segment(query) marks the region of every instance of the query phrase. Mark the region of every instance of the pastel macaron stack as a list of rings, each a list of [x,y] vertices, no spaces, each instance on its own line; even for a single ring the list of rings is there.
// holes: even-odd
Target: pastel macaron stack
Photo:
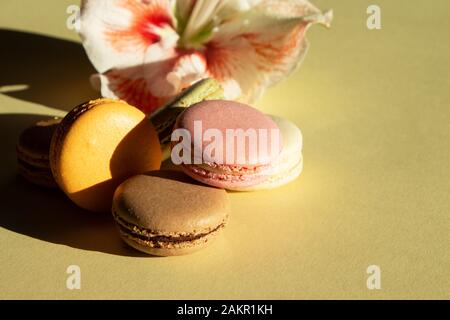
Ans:
[[[228,198],[225,191],[199,184],[180,172],[158,171],[161,164],[161,146],[157,131],[151,120],[139,110],[123,101],[110,99],[97,99],[78,106],[68,113],[58,126],[54,133],[50,147],[50,162],[53,175],[60,189],[79,207],[94,212],[112,212],[121,237],[130,246],[144,253],[160,256],[171,256],[191,253],[205,247],[221,233],[227,223],[229,214]],[[175,102],[188,104],[192,99],[199,101],[206,99],[205,91],[187,90]],[[204,82],[198,85],[206,87]]]
[[[277,188],[285,185],[296,180],[299,177],[303,170],[303,157],[302,153],[303,143],[303,137],[300,129],[295,124],[288,120],[283,118],[271,115],[272,120],[276,123],[280,130],[283,140],[283,145],[280,153],[277,159],[272,164],[273,170],[271,175],[265,181],[260,184],[245,188],[243,188],[239,191],[248,191],[269,190]]]
[[[204,151],[211,142],[210,139],[203,139],[201,144],[192,144],[190,150],[182,150],[191,154],[184,159],[192,160],[196,154],[201,154],[203,159],[198,163],[191,163],[181,162],[181,168],[186,174],[198,181],[216,187],[236,191],[252,191],[277,188],[294,180],[299,176],[303,168],[302,153],[302,135],[300,130],[290,121],[274,116],[268,116],[249,106],[237,102],[218,100],[198,103],[184,111],[179,117],[176,123],[175,130],[185,130],[191,137],[196,135],[195,124],[201,123],[201,132],[202,138],[208,130],[215,130],[220,133],[220,137],[226,137],[228,129],[234,132],[248,133],[251,129],[256,135],[256,140],[250,142],[248,134],[244,138],[245,149],[241,151],[244,160],[240,164],[236,161],[227,163],[224,158],[228,157],[230,151],[234,153],[234,157],[239,156],[239,151],[235,149],[239,142],[226,140],[221,143],[222,162],[204,155]],[[179,153],[180,140],[175,136],[172,143],[172,158]],[[263,144],[269,152],[262,152],[258,150]],[[233,150],[227,147],[230,142],[234,143]],[[253,160],[250,153],[255,146]],[[264,135],[257,135],[262,131]]]
[[[43,187],[56,188],[57,186],[51,171],[49,157],[51,140],[56,129],[62,119],[56,118],[48,118],[50,119],[40,121],[23,131],[20,136],[16,149],[19,172],[23,177],[32,183]]]
[[[142,252],[157,256],[171,256],[187,254],[206,247],[221,233],[228,223],[230,212],[227,190],[240,191],[253,191],[276,188],[295,180],[303,169],[302,147],[303,143],[301,131],[290,121],[274,116],[269,116],[245,104],[223,100],[223,89],[215,80],[205,79],[186,89],[179,96],[150,116],[121,100],[109,99],[97,99],[77,106],[62,119],[54,119],[39,123],[23,132],[17,146],[19,170],[28,180],[42,186],[57,186],[78,206],[91,212],[112,212],[120,237],[130,246]],[[161,171],[162,153],[169,144],[172,149],[170,155],[174,163],[179,165],[180,171]]]
[[[121,100],[109,99],[92,100],[77,106],[62,119],[41,122],[23,132],[17,146],[19,170],[28,180],[42,186],[58,187],[79,207],[92,212],[112,212],[120,235],[127,244],[138,250],[152,255],[169,256],[191,253],[205,247],[221,233],[227,223],[229,215],[228,195],[225,191],[200,184],[180,172],[172,171],[159,171],[162,160],[162,151],[169,141],[173,126],[179,114],[194,103],[222,97],[224,92],[215,80],[205,79],[186,90],[150,118],[138,109]]]

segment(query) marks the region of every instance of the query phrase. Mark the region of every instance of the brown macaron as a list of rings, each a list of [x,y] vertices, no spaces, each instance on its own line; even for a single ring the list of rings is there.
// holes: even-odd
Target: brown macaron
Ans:
[[[43,120],[24,130],[20,135],[18,143],[16,147],[18,167],[19,173],[26,179],[32,183],[42,187],[57,188],[57,185],[53,177],[50,166],[49,155],[51,139],[62,119],[53,117],[46,120]]]
[[[130,246],[140,251],[157,256],[169,256],[189,254],[205,247],[223,230],[228,220],[229,212],[228,194],[222,190],[198,184],[180,172],[170,171],[160,171],[132,177],[119,186],[115,193],[112,212],[122,239]]]

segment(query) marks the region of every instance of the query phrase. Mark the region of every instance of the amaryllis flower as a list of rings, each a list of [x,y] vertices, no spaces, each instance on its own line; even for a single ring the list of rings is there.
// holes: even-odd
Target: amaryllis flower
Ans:
[[[183,89],[202,78],[213,77],[224,86],[226,98],[250,103],[262,94],[266,88],[285,78],[299,64],[307,49],[305,34],[307,27],[314,23],[329,24],[332,18],[331,12],[323,13],[306,0],[84,0],[82,4],[80,32],[84,46],[92,62],[99,73],[96,79],[103,96],[123,99],[149,114]]]

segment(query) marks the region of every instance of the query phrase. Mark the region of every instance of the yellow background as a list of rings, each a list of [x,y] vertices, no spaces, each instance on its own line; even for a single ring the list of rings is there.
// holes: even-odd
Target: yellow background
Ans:
[[[268,192],[230,194],[233,212],[232,220],[223,237],[211,247],[194,255],[170,258],[145,257],[126,247],[117,236],[109,217],[86,213],[72,205],[62,194],[33,187],[17,176],[14,147],[20,131],[37,118],[36,114],[61,115],[75,105],[95,95],[89,87],[88,77],[93,71],[80,45],[66,40],[79,41],[76,34],[66,28],[67,6],[78,1],[0,1],[0,84],[4,93],[0,95],[1,175],[0,192],[0,298],[121,298],[170,299],[281,298],[292,299],[315,298],[450,298],[450,83],[449,0],[372,0],[313,1],[322,8],[334,8],[335,17],[331,31],[315,25],[308,34],[311,48],[302,68],[287,80],[270,90],[258,104],[263,111],[293,119],[304,132],[305,172],[298,181],[280,189]],[[382,31],[369,31],[366,27],[366,9],[372,2],[382,7]],[[66,290],[66,268],[73,264],[81,266],[82,290]],[[366,268],[370,265],[380,265],[382,289],[371,291],[366,288]],[[29,84],[28,90],[5,93],[10,85]],[[21,30],[14,33],[3,29]]]

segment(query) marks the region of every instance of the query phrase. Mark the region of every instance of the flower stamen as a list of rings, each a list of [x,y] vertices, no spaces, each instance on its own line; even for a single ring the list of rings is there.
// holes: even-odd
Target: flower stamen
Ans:
[[[181,37],[181,42],[182,46],[187,47],[194,47],[202,44],[198,42],[207,41],[208,37],[211,35],[214,28],[216,19],[215,18],[217,13],[223,5],[225,1],[223,0],[197,0],[195,4],[190,17],[188,21],[185,29]]]

